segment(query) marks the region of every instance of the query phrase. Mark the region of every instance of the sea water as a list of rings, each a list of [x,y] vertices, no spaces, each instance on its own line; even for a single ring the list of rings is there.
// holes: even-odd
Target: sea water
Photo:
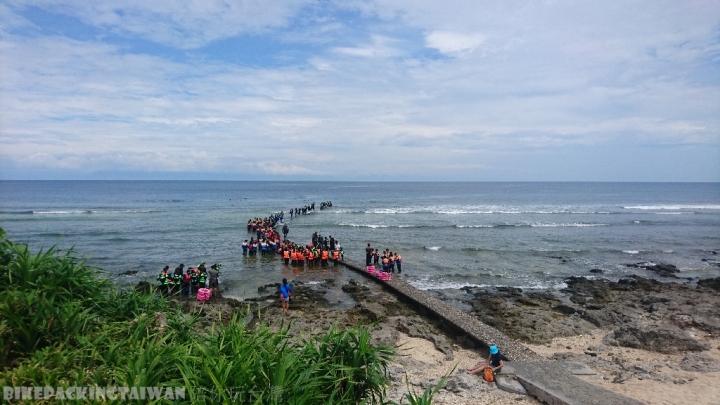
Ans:
[[[228,295],[241,298],[257,295],[257,287],[286,277],[312,283],[327,278],[347,278],[348,270],[331,266],[327,269],[285,267],[276,255],[243,256],[240,243],[254,235],[246,233],[247,220],[284,210],[290,240],[307,245],[313,232],[338,238],[348,258],[362,263],[367,242],[377,249],[398,252],[403,256],[403,278],[421,289],[459,288],[463,286],[509,286],[539,289],[560,289],[569,275],[600,276],[616,280],[631,273],[654,278],[653,272],[627,265],[638,263],[669,263],[680,268],[679,277],[720,277],[720,183],[443,183],[142,181],[4,181],[0,183],[0,225],[15,240],[29,243],[34,250],[55,245],[64,250],[72,247],[120,283],[153,282],[162,267],[194,266],[201,262],[222,263],[221,283]],[[290,220],[289,209],[315,202],[316,211]],[[333,201],[332,209],[318,210],[322,201]],[[588,272],[592,269],[602,269],[602,275]],[[128,271],[137,271],[132,275],[120,275]]]

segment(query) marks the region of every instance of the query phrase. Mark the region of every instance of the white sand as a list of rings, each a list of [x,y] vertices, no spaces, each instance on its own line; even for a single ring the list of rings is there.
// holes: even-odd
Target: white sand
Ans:
[[[676,405],[681,404],[704,405],[720,405],[720,372],[698,373],[671,369],[667,365],[679,365],[686,352],[668,355],[642,350],[608,346],[604,351],[597,354],[607,359],[620,358],[625,365],[646,364],[658,364],[654,372],[670,377],[687,381],[685,384],[647,380],[639,380],[635,377],[623,383],[611,383],[615,377],[606,370],[594,369],[600,375],[580,377],[589,382],[615,392],[638,400],[651,405],[659,404]],[[590,347],[598,347],[603,337],[608,331],[599,330],[595,334],[554,339],[550,345],[525,345],[542,356],[551,357],[554,353],[563,352],[582,353]],[[697,339],[711,344],[712,350],[701,352],[720,360],[720,339],[705,335],[703,332],[689,330]]]

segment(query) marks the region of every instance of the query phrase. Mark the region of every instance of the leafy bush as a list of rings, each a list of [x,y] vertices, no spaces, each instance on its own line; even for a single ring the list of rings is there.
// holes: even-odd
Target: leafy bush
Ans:
[[[242,317],[236,315],[227,325],[217,324],[210,330],[197,330],[197,319],[183,314],[165,298],[153,291],[120,290],[101,276],[101,271],[87,265],[70,251],[63,254],[54,247],[33,255],[26,245],[10,242],[0,228],[0,386],[186,387],[186,403],[319,404],[384,403],[387,383],[387,365],[395,353],[388,347],[371,348],[369,331],[364,327],[341,330],[334,327],[325,334],[296,342],[289,335],[286,327],[277,332],[262,324],[250,331]],[[145,401],[149,403],[178,403],[161,398]],[[160,325],[156,313],[165,313],[167,324]]]

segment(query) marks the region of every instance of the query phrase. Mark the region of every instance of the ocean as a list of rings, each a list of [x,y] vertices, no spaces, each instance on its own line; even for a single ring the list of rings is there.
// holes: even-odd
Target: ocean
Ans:
[[[484,183],[352,182],[95,181],[1,181],[0,186],[0,225],[14,241],[29,243],[34,250],[55,245],[64,250],[73,247],[92,265],[99,266],[122,285],[153,280],[163,266],[196,265],[202,261],[223,264],[220,282],[228,297],[243,298],[256,296],[258,286],[288,278],[311,283],[327,278],[347,278],[349,270],[331,267],[323,270],[285,267],[277,256],[242,256],[241,242],[253,235],[246,232],[247,220],[283,210],[290,230],[288,238],[298,243],[309,243],[313,231],[340,240],[347,258],[363,262],[366,244],[403,255],[403,278],[420,289],[443,289],[470,286],[510,286],[528,289],[562,289],[566,277],[577,275],[616,279],[632,274],[655,278],[655,273],[627,265],[644,262],[674,264],[681,270],[678,277],[703,278],[720,276],[720,183],[555,183],[493,182]],[[289,209],[316,202],[316,212],[290,220]],[[318,207],[322,201],[333,201],[333,208],[321,211]],[[592,269],[603,269],[602,274],[588,272]],[[138,271],[133,275],[120,275],[127,271]]]

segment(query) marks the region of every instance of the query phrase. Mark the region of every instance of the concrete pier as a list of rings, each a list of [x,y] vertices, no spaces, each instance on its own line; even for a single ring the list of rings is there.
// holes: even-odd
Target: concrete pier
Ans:
[[[506,376],[514,375],[527,392],[531,395],[550,405],[599,405],[603,404],[622,405],[642,405],[642,402],[620,395],[584,381],[574,376],[572,368],[562,362],[546,360],[539,355],[498,330],[436,298],[423,291],[416,288],[396,276],[392,281],[383,281],[367,272],[364,264],[346,260],[339,262],[348,268],[368,278],[374,279],[396,293],[435,314],[444,322],[463,332],[484,346],[496,345],[509,360],[501,375]]]
[[[364,265],[346,260],[341,264],[369,278],[373,278],[395,292],[434,313],[444,321],[452,325],[483,345],[496,345],[509,360],[516,361],[539,361],[543,359],[537,354],[496,329],[436,298],[423,291],[416,288],[396,276],[392,281],[382,281],[377,277],[369,274]]]

